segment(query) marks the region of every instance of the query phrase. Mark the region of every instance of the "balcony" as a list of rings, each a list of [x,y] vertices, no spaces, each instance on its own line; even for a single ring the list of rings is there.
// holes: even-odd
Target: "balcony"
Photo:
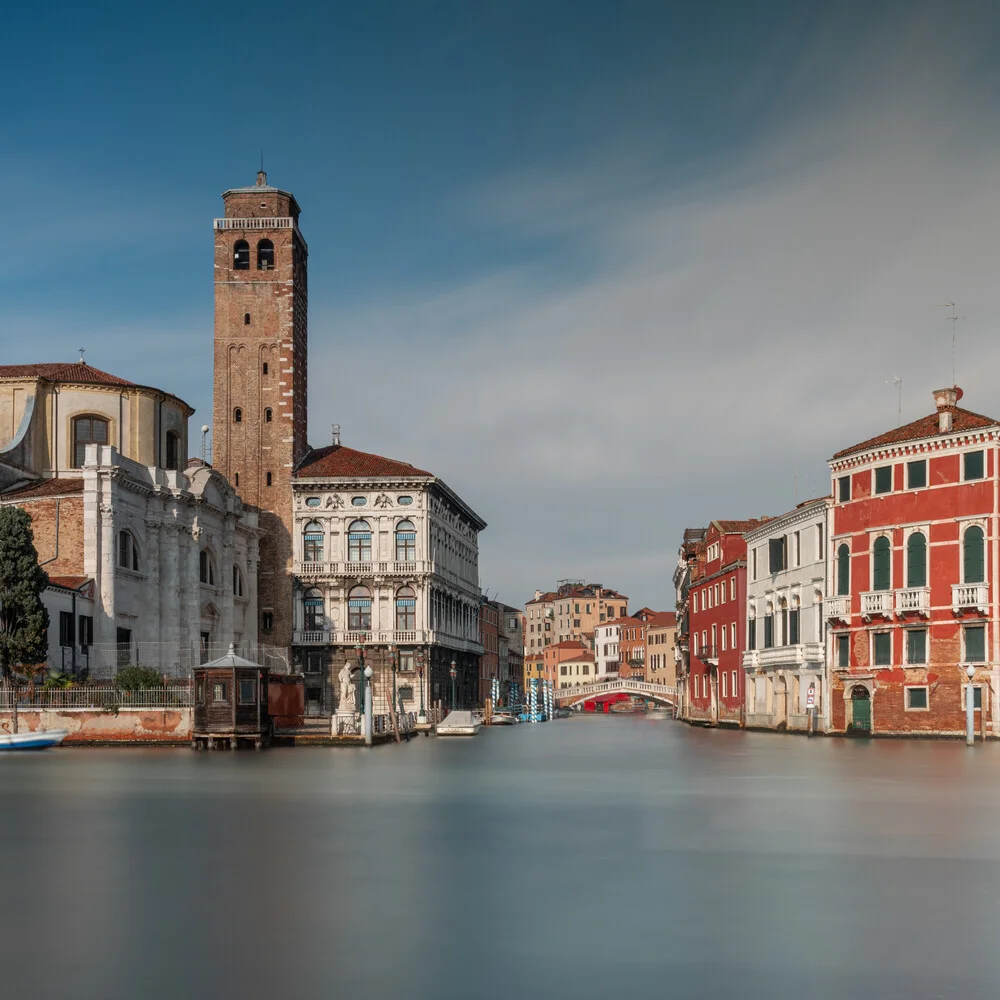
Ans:
[[[718,649],[715,645],[707,644],[699,647],[697,651],[692,654],[703,663],[718,666]]]
[[[294,572],[298,577],[307,579],[330,576],[370,577],[375,576],[391,576],[412,577],[432,573],[432,564],[428,561],[331,562],[295,561]]]
[[[895,610],[897,615],[901,617],[908,614],[914,614],[929,618],[930,606],[930,590],[926,587],[912,588],[900,589],[895,592]]]
[[[743,669],[748,671],[757,670],[759,663],[759,651],[755,650],[744,650],[741,656],[741,665]]]
[[[988,613],[988,606],[989,600],[988,585],[984,583],[974,584],[952,584],[952,607],[953,613],[958,614],[968,610],[975,610],[981,613]]]
[[[773,647],[761,650],[752,651],[756,656],[755,666],[765,669],[778,669],[821,668],[825,662],[825,649],[823,643],[802,643]],[[745,659],[748,653],[744,653]]]
[[[329,629],[320,629],[318,630],[295,630],[293,633],[293,644],[298,645],[326,645],[334,642],[334,631]]]
[[[876,617],[890,618],[894,609],[894,595],[892,591],[886,590],[881,590],[861,593],[861,615],[867,620]]]
[[[824,612],[824,617],[828,620],[834,620],[838,621],[849,622],[850,618],[850,595],[843,595],[825,598],[823,602]]]

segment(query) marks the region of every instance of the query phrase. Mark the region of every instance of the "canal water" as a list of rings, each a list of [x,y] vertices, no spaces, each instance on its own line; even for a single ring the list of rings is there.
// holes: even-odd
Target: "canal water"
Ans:
[[[692,729],[670,721],[618,716],[483,731],[473,741],[418,739],[400,747],[196,754],[184,749],[65,750],[0,758],[0,993],[11,998],[419,998],[625,997],[994,998],[1000,991],[1000,747],[938,742],[855,741]]]

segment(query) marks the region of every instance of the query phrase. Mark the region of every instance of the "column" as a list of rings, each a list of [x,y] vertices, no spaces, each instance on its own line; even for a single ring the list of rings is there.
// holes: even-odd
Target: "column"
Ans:
[[[98,590],[102,613],[97,625],[96,641],[108,647],[114,646],[117,639],[115,616],[115,555],[114,522],[113,510],[110,504],[102,503],[99,509],[100,513],[99,558],[98,562],[100,575],[98,583]],[[110,652],[111,662],[114,662],[114,653]]]
[[[146,527],[145,547],[146,551],[146,564],[145,569],[147,581],[141,628],[144,643],[157,643],[155,650],[158,663],[163,652],[161,631],[160,584],[160,545],[161,523],[153,519],[147,519],[145,523]]]
[[[179,567],[179,552],[181,541],[180,531],[174,523],[164,523],[160,531],[161,557],[161,613],[160,632],[161,642],[165,643],[164,662],[175,668],[179,667],[179,627],[181,599],[182,601]]]

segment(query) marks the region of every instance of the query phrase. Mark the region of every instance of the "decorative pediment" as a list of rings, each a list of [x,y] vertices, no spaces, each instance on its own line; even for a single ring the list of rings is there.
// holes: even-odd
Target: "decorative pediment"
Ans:
[[[207,619],[216,620],[220,618],[220,613],[214,603],[208,600],[201,608],[201,615],[202,619]]]

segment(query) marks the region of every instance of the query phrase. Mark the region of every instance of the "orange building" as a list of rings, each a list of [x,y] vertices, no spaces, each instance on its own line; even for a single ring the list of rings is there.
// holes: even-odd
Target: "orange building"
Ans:
[[[591,682],[594,676],[594,667],[593,654],[584,643],[574,640],[568,640],[548,646],[543,652],[544,676],[556,688]]]

